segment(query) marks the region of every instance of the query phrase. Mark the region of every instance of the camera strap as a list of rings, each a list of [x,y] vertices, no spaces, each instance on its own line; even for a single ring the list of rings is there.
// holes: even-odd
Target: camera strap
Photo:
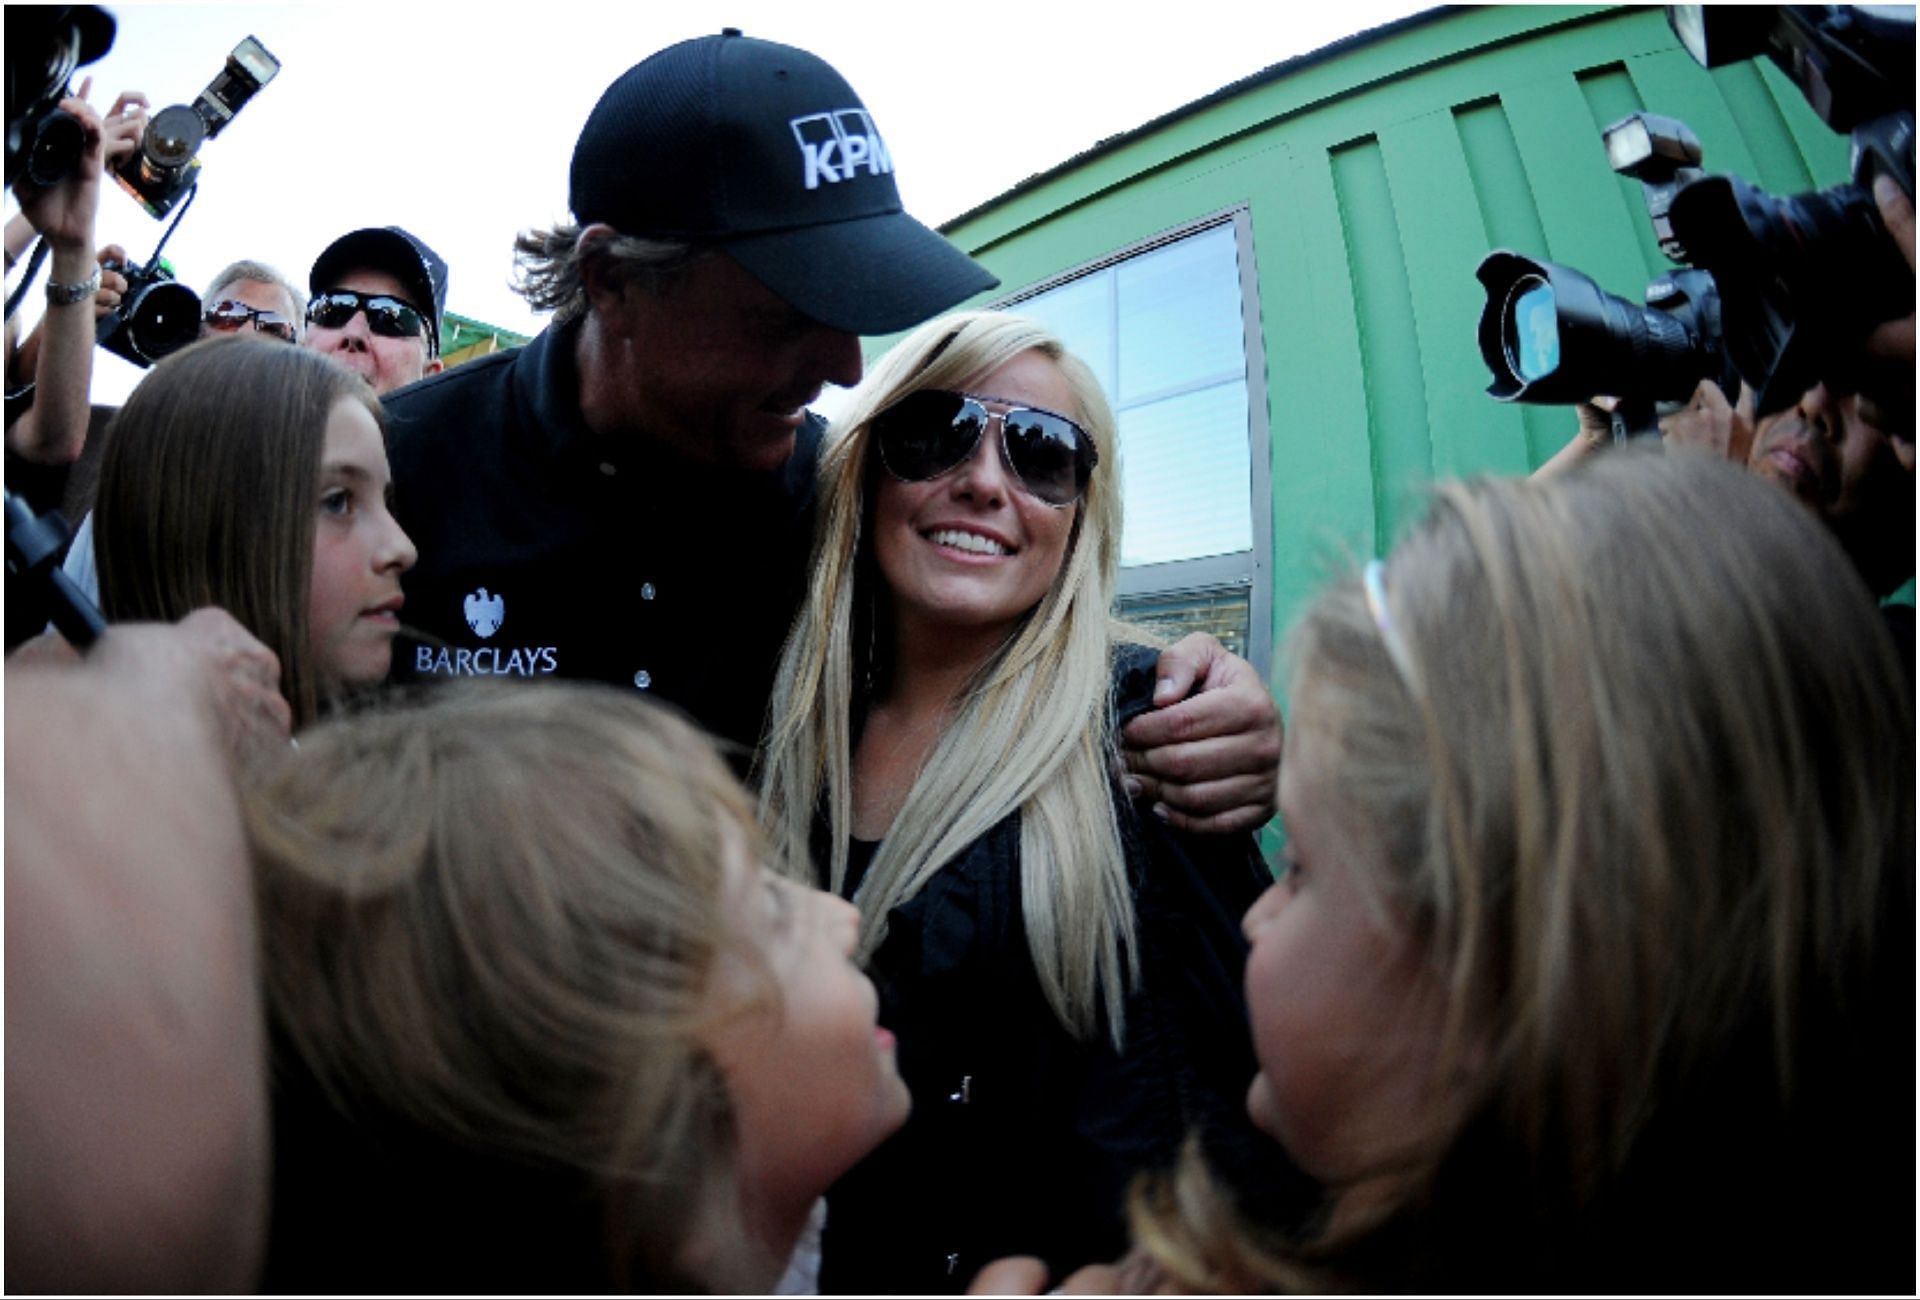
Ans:
[[[27,290],[33,283],[48,254],[49,246],[44,237],[38,237],[29,255],[19,283],[6,298],[4,316],[7,321],[12,319]]]

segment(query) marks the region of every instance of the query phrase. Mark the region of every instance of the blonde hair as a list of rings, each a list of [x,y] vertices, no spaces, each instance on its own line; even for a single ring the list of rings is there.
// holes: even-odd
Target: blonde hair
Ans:
[[[821,503],[807,596],[782,654],[760,770],[762,818],[793,870],[804,870],[815,816],[823,809],[831,836],[827,876],[834,892],[844,892],[851,832],[851,760],[854,714],[865,703],[860,686],[887,648],[879,608],[882,583],[864,537],[876,464],[869,431],[873,418],[911,392],[931,388],[959,389],[1029,351],[1044,354],[1065,378],[1099,458],[1077,512],[1062,566],[1046,595],[973,679],[915,781],[855,897],[863,918],[858,958],[869,959],[884,936],[890,910],[915,896],[939,870],[1011,813],[1019,812],[1022,915],[1033,960],[1049,1005],[1069,1032],[1089,1038],[1104,1024],[1116,1046],[1123,1040],[1123,999],[1135,969],[1133,912],[1109,774],[1116,754],[1109,696],[1112,646],[1109,626],[1121,522],[1115,422],[1093,374],[1038,323],[1002,313],[958,313],[919,327],[878,362],[823,445],[819,475]]]
[[[1500,1219],[1488,1204],[1504,1177],[1509,1203],[1537,1221],[1507,1227],[1569,1249],[1541,1268],[1584,1257],[1601,1221],[1612,1226],[1613,1264],[1632,1278],[1635,1246],[1695,1230],[1701,1201],[1748,1205],[1767,1190],[1735,1185],[1701,1152],[1727,1140],[1728,1113],[1768,1121],[1738,1140],[1788,1147],[1787,1127],[1841,1109],[1807,1101],[1822,1088],[1858,1086],[1835,1044],[1865,1051],[1876,957],[1889,963],[1885,925],[1910,925],[1914,821],[1911,710],[1902,672],[1868,594],[1820,524],[1774,487],[1709,459],[1617,454],[1553,482],[1485,481],[1439,487],[1428,519],[1393,552],[1378,613],[1358,580],[1331,586],[1295,629],[1292,728],[1351,824],[1374,829],[1388,874],[1373,884],[1410,928],[1449,995],[1444,1058],[1471,1083],[1467,1118],[1392,1181],[1384,1202],[1345,1232],[1279,1249],[1239,1233],[1194,1163],[1136,1200],[1136,1233],[1166,1268],[1197,1289],[1458,1287],[1485,1265],[1486,1237],[1415,1226]],[[1722,1182],[1659,1223],[1668,1174]],[[1607,1283],[1565,1276],[1518,1282],[1609,1290]]]
[[[457,1150],[498,1157],[504,1165],[556,1172],[606,1214],[610,1278],[637,1286],[752,1288],[734,1165],[734,1115],[723,1078],[700,1038],[717,1013],[707,995],[711,970],[731,940],[723,888],[723,842],[759,846],[749,804],[709,743],[688,724],[632,695],[581,685],[504,686],[490,683],[440,687],[412,701],[324,724],[302,735],[300,749],[247,792],[269,1010],[275,1028],[333,1108],[358,1122],[399,1123]]]

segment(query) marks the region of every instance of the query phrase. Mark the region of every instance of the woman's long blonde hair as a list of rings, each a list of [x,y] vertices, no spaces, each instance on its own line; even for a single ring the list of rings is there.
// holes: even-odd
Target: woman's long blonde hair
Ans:
[[[762,820],[796,871],[805,869],[815,817],[824,810],[830,836],[827,879],[836,893],[844,890],[851,833],[851,759],[856,715],[865,707],[868,675],[886,670],[885,596],[866,535],[876,461],[869,429],[874,417],[914,390],[963,388],[1023,353],[1040,352],[1057,366],[1075,396],[1079,421],[1095,441],[1099,461],[1079,505],[1062,567],[1047,593],[965,691],[876,854],[855,898],[864,919],[858,957],[869,959],[885,934],[889,911],[916,895],[934,874],[1011,813],[1019,812],[1021,902],[1028,943],[1048,1002],[1065,1027],[1084,1038],[1105,1028],[1117,1045],[1123,1033],[1122,1005],[1133,970],[1133,912],[1111,785],[1116,753],[1110,706],[1110,626],[1121,522],[1115,421],[1092,373],[1039,323],[1000,312],[954,314],[918,328],[878,362],[823,446],[819,478],[821,501],[808,594],[782,654],[760,771]]]
[[[751,1289],[753,1259],[739,1220],[732,1103],[701,1035],[717,1014],[708,979],[723,950],[754,961],[728,923],[724,844],[759,846],[750,803],[707,741],[685,722],[631,694],[573,684],[464,683],[312,728],[282,765],[253,783],[246,797],[270,1016],[296,1060],[338,1112],[378,1124],[397,1119],[452,1146],[575,1180],[608,1222],[608,1276],[636,1287]]]
[[[1731,1143],[1786,1144],[1780,1117],[1838,1109],[1805,1100],[1849,1072],[1843,1049],[1860,1051],[1890,922],[1911,927],[1914,850],[1912,715],[1903,673],[1867,592],[1819,522],[1775,487],[1705,458],[1616,454],[1553,482],[1483,481],[1439,487],[1430,514],[1384,566],[1385,608],[1376,612],[1358,579],[1333,584],[1292,635],[1294,740],[1318,756],[1322,785],[1352,825],[1372,828],[1389,871],[1373,885],[1411,929],[1448,994],[1450,1058],[1469,1086],[1468,1120],[1405,1170],[1378,1211],[1339,1236],[1272,1250],[1237,1230],[1192,1165],[1137,1204],[1136,1232],[1169,1269],[1195,1289],[1480,1289],[1490,1255],[1550,1241],[1563,1268],[1596,1243],[1626,1275],[1657,1285],[1679,1279],[1635,1270],[1633,1252],[1758,1189],[1715,1185],[1714,1152],[1731,1115],[1767,1121]],[[1573,1289],[1612,1290],[1611,1283],[1560,1276]],[[1475,1223],[1511,1236],[1492,1248]],[[1834,1189],[1805,1185],[1798,1194],[1815,1201]]]

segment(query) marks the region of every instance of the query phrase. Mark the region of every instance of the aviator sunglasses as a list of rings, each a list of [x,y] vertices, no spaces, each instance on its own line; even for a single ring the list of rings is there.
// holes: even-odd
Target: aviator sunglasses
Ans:
[[[982,401],[999,401],[963,393],[931,389],[911,393],[875,417],[872,426],[883,465],[894,478],[911,483],[941,477],[972,457],[990,421],[1000,421],[1002,461],[1028,495],[1056,508],[1070,505],[1082,495],[1098,459],[1092,440],[1079,424],[1055,412],[1014,405],[1003,414],[989,411]]]
[[[309,324],[332,329],[345,327],[357,312],[365,311],[370,331],[383,337],[406,338],[423,334],[425,319],[418,310],[398,298],[383,294],[367,294],[345,289],[318,294],[312,298],[307,309]]]
[[[296,342],[296,331],[293,323],[280,313],[269,310],[257,309],[236,300],[222,300],[207,307],[203,314],[203,321],[210,329],[225,333],[236,332],[250,325],[256,331],[290,343]]]

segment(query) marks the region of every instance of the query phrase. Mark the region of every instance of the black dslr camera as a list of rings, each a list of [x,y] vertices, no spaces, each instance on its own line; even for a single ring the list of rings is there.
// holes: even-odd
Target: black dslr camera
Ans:
[[[1484,258],[1476,273],[1488,293],[1478,332],[1482,355],[1494,379],[1487,392],[1502,401],[1571,404],[1605,392],[1623,399],[1615,434],[1654,431],[1654,402],[1687,400],[1700,379],[1712,378],[1732,396],[1742,378],[1755,389],[1757,416],[1785,408],[1817,380],[1849,386],[1859,373],[1866,337],[1877,324],[1914,311],[1913,274],[1879,218],[1871,183],[1883,171],[1913,196],[1914,21],[1912,12],[1827,5],[1769,8],[1668,6],[1668,20],[1695,60],[1710,68],[1765,52],[1792,79],[1827,126],[1852,133],[1852,182],[1802,195],[1777,198],[1734,176],[1703,174],[1699,144],[1682,122],[1636,113],[1602,133],[1614,170],[1640,179],[1662,251],[1690,268],[1658,277],[1647,286],[1644,307],[1606,292],[1579,271],[1503,250]]]
[[[58,106],[70,92],[71,77],[77,68],[103,57],[112,45],[116,28],[113,17],[96,6],[12,6],[7,9],[5,25],[7,127],[5,181],[9,189],[22,174],[37,188],[52,188],[75,170],[84,151],[85,131],[78,120]]]
[[[156,219],[163,218],[194,184],[202,167],[197,152],[206,141],[213,139],[280,69],[280,62],[250,35],[234,47],[222,70],[191,105],[173,105],[154,114],[147,125],[140,148],[114,169],[115,179]]]
[[[96,343],[142,369],[197,340],[201,316],[201,301],[192,290],[177,282],[171,267],[156,254],[147,264],[109,264],[109,268],[124,274],[129,284],[118,307],[99,321],[96,331]]]

